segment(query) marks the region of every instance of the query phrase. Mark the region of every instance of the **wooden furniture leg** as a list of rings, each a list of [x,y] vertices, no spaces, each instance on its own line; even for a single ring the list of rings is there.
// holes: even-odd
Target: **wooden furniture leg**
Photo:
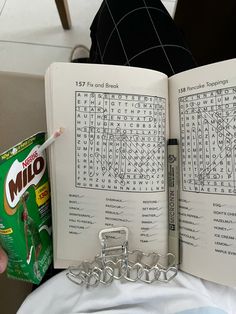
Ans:
[[[57,8],[60,18],[63,28],[67,30],[71,28],[71,20],[69,11],[68,4],[67,0],[55,0]]]

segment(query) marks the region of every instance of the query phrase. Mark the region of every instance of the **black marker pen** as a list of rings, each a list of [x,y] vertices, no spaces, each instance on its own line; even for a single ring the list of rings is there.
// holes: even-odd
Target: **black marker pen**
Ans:
[[[168,156],[167,157],[167,164],[168,170],[167,168],[168,178],[168,230],[169,242],[168,244],[169,248],[169,252],[174,254],[176,258],[176,264],[179,264],[179,148],[177,139],[169,139],[167,149]]]

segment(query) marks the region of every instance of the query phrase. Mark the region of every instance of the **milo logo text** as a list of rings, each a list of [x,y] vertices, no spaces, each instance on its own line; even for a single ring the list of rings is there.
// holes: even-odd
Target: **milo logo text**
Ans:
[[[46,161],[44,155],[36,149],[40,146],[35,146],[29,154],[24,160],[20,162],[16,159],[13,163],[6,177],[5,186],[4,196],[5,204],[5,208],[6,212],[10,215],[14,214],[16,211],[16,206],[27,189],[32,185],[37,185],[41,179],[45,171],[46,167]]]

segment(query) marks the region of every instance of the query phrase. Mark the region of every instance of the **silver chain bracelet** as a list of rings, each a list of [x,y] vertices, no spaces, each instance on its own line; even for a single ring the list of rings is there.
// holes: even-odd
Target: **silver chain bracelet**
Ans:
[[[146,283],[152,283],[157,281],[162,282],[168,282],[176,276],[177,272],[177,268],[175,264],[175,257],[171,252],[164,255],[154,252],[146,254],[139,250],[128,251],[128,228],[124,227],[119,227],[117,228],[111,228],[100,231],[99,236],[100,242],[102,247],[100,255],[96,255],[92,262],[83,262],[78,266],[70,266],[66,274],[71,281],[79,285],[84,285],[87,287],[95,287],[100,283],[106,285],[112,283],[114,279],[119,280],[123,278],[128,281],[135,282],[139,280]],[[108,239],[115,239],[114,234],[123,234],[124,238],[121,245],[116,245],[108,246]]]

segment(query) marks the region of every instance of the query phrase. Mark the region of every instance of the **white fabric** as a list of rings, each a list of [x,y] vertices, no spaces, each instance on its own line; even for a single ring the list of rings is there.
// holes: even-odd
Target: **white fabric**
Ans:
[[[18,314],[37,314],[48,313],[52,314],[79,313],[130,313],[138,314],[143,313],[168,314],[172,313],[185,314],[236,314],[236,288],[232,288],[220,285],[196,278],[180,271],[176,278],[171,282],[167,284],[162,283],[148,284],[139,282],[135,283],[115,281],[110,286],[105,286],[101,285],[95,288],[91,288],[87,289],[76,285],[67,279],[64,271],[48,281],[33,292],[28,297],[19,309]]]

